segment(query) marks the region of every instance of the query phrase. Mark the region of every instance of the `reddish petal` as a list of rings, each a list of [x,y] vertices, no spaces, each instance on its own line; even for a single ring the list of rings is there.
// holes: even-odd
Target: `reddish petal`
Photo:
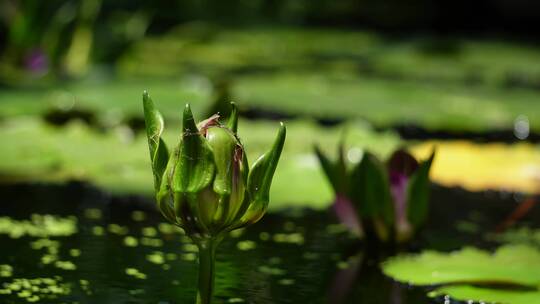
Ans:
[[[338,194],[334,203],[333,206],[334,211],[339,220],[348,228],[349,228],[352,233],[360,237],[363,235],[359,218],[355,209],[350,200],[344,196]]]

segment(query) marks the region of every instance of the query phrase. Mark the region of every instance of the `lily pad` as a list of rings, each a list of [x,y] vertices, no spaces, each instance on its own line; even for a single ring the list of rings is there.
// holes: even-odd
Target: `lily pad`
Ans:
[[[437,150],[437,155],[431,171],[431,178],[437,182],[446,186],[460,186],[472,191],[482,191],[486,189],[498,189],[513,192],[538,193],[540,184],[539,180],[540,164],[540,147],[534,144],[526,143],[509,144],[501,143],[476,143],[465,141],[428,141],[412,147],[412,152],[417,158],[424,159],[429,156],[435,146]]]
[[[383,264],[383,272],[399,281],[417,285],[450,284],[502,284],[531,286],[535,288],[540,286],[540,251],[534,247],[523,245],[507,245],[499,248],[492,254],[488,251],[467,247],[459,251],[448,253],[443,253],[432,251],[426,251],[418,255],[404,255],[392,258]]]
[[[53,127],[33,118],[16,118],[3,121],[0,130],[0,141],[12,143],[0,149],[0,181],[61,182],[75,179],[89,182],[107,191],[120,194],[133,194],[150,196],[153,192],[153,184],[147,145],[147,139],[124,128],[119,128],[103,133],[97,132],[86,125],[74,122],[60,128]],[[275,210],[293,205],[304,206],[308,204],[314,208],[326,208],[333,198],[331,190],[320,170],[318,163],[311,150],[312,144],[316,141],[324,147],[333,147],[341,137],[344,129],[348,129],[347,140],[351,149],[367,148],[381,155],[389,154],[400,142],[398,136],[393,133],[375,133],[369,126],[359,123],[352,123],[331,128],[323,128],[310,121],[302,120],[287,121],[288,137],[270,194],[270,209]],[[271,147],[278,122],[256,122],[241,120],[240,124],[244,130],[250,130],[241,134],[241,139],[249,153],[248,157],[251,162]],[[167,142],[176,144],[178,140],[178,132],[181,128],[173,122],[166,129],[163,136]]]
[[[465,301],[472,299],[475,299],[481,302],[489,302],[507,304],[531,304],[540,303],[540,291],[519,291],[499,289],[493,289],[470,286],[448,286],[437,289],[429,294],[432,297],[449,295],[453,299]]]

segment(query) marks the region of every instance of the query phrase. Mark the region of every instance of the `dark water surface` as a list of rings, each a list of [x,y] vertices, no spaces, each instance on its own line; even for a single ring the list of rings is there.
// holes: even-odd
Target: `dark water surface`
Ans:
[[[197,275],[196,250],[187,237],[164,221],[149,200],[126,197],[111,197],[82,184],[71,184],[66,186],[24,185],[0,186],[1,207],[0,216],[4,221],[0,225],[0,303],[193,303]],[[378,262],[390,253],[373,252],[350,237],[328,212],[316,211],[306,209],[267,214],[260,222],[227,238],[220,246],[217,254],[216,303],[340,303],[387,304],[450,303],[440,299],[429,299],[426,295],[427,288],[411,287],[395,282],[380,273]],[[405,249],[413,252],[425,248],[452,250],[465,244],[486,247],[494,245],[483,240],[482,234],[492,229],[509,214],[516,204],[513,196],[487,193],[473,194],[460,190],[434,187],[431,220],[417,241]],[[70,221],[77,230],[66,236],[41,235],[37,230],[31,235],[13,236],[21,224],[5,224],[6,220],[31,220],[32,214],[53,215],[52,234],[63,233],[54,230],[60,219]],[[529,219],[540,218],[532,212]],[[36,222],[48,222],[42,218]]]

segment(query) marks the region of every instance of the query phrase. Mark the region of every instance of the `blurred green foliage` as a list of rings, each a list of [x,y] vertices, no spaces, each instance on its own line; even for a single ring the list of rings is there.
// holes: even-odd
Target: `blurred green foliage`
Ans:
[[[516,116],[525,115],[529,117],[531,131],[540,131],[540,124],[532,118],[540,114],[540,51],[535,46],[500,40],[458,38],[425,35],[399,36],[366,30],[315,28],[276,26],[244,20],[252,27],[223,26],[217,12],[227,18],[265,12],[264,7],[276,7],[269,19],[316,15],[326,8],[330,15],[348,14],[352,2],[345,1],[338,5],[325,1],[303,4],[296,8],[282,1],[263,1],[248,7],[238,2],[224,4],[210,3],[216,10],[207,12],[199,1],[148,4],[141,1],[98,1],[82,0],[41,2],[28,0],[8,0],[0,3],[2,14],[0,58],[0,106],[1,136],[17,144],[0,149],[6,155],[0,163],[2,174],[32,176],[39,181],[45,177],[77,178],[76,168],[85,168],[83,178],[91,180],[108,189],[146,189],[146,158],[132,156],[147,149],[138,146],[142,119],[139,100],[142,89],[150,89],[168,121],[177,125],[180,120],[180,106],[189,101],[197,114],[219,111],[221,105],[213,101],[235,101],[244,117],[295,119],[291,142],[285,149],[299,149],[285,158],[278,173],[288,177],[275,187],[280,202],[301,201],[327,202],[332,199],[308,149],[318,134],[325,134],[319,142],[333,146],[342,131],[316,126],[311,120],[330,124],[343,121],[353,123],[362,119],[378,128],[412,124],[428,129],[459,132],[513,129]],[[370,125],[357,128],[363,135],[351,143],[363,146],[373,144],[385,152],[396,146],[399,141],[395,135],[372,133]],[[106,173],[117,164],[142,162],[141,174],[132,174],[133,181],[126,182]],[[266,147],[268,122],[250,123],[246,146],[256,143]],[[68,124],[63,128],[52,127],[39,120],[43,117],[49,121],[60,115],[67,121],[76,113],[90,125]],[[20,162],[21,156],[33,151],[41,151],[30,162]],[[191,22],[197,14],[219,23]],[[34,73],[28,63],[45,64],[44,70]],[[115,137],[118,132],[129,135],[126,144]],[[314,174],[307,174],[300,164],[310,164]],[[74,147],[72,153],[63,153],[67,144]],[[108,148],[101,154],[100,145]],[[290,184],[298,190],[290,192]]]
[[[134,9],[117,7],[111,9],[112,1],[94,0],[55,0],[47,1],[25,0],[5,0],[0,3],[0,62],[0,84],[12,86],[20,86],[24,85],[37,86],[49,84],[59,79],[79,78],[86,75],[94,64],[114,61],[118,56],[130,43],[143,37],[149,25],[150,13],[143,6]]]
[[[147,141],[143,134],[135,134],[127,126],[119,126],[105,133],[96,130],[79,122],[73,122],[62,128],[51,126],[41,121],[30,118],[20,118],[3,122],[0,131],[0,141],[12,143],[0,149],[0,179],[5,182],[32,181],[63,182],[69,180],[79,180],[88,181],[101,188],[116,193],[149,195],[153,194],[152,177],[148,156]],[[347,140],[352,148],[367,147],[385,156],[398,145],[399,139],[393,134],[374,134],[367,125],[357,124],[328,129],[319,127],[308,121],[288,121],[288,141],[283,151],[270,194],[271,203],[269,208],[274,210],[294,205],[308,205],[314,208],[326,207],[331,202],[332,194],[318,167],[318,163],[311,151],[311,145],[316,140],[327,148],[335,146],[344,128],[348,129]],[[241,133],[241,138],[248,153],[248,159],[252,162],[270,147],[278,124],[273,122],[258,122],[240,121],[241,128],[250,131]],[[172,142],[177,140],[180,135],[165,131],[165,140]],[[166,130],[180,129],[179,125],[168,126]]]
[[[210,78],[224,77],[230,80],[234,97],[261,108],[292,113],[331,117],[362,117],[379,126],[386,126],[397,123],[413,123],[432,129],[470,130],[511,129],[515,118],[521,114],[534,115],[540,86],[540,64],[540,51],[532,47],[494,41],[477,41],[462,39],[439,39],[432,37],[402,39],[390,39],[368,32],[324,30],[306,30],[286,28],[263,28],[244,30],[221,30],[198,24],[178,28],[163,36],[150,38],[139,43],[118,62],[119,75],[138,75],[142,77],[168,77],[182,75],[204,75]],[[531,129],[539,128],[533,120]]]
[[[540,51],[532,45],[521,44],[487,39],[443,38],[435,36],[412,35],[405,40],[369,31],[318,29],[306,29],[286,27],[259,27],[247,29],[222,29],[205,23],[192,23],[176,27],[164,35],[149,37],[135,44],[119,61],[120,73],[127,75],[156,76],[169,76],[187,72],[195,72],[207,74],[224,73],[233,76],[255,73],[288,72],[338,72],[361,76],[394,80],[424,81],[431,83],[454,83],[470,86],[478,85],[540,87]]]
[[[113,112],[117,115],[142,117],[138,108],[137,95],[143,88],[151,88],[163,102],[165,115],[178,119],[174,112],[178,103],[191,102],[196,109],[209,108],[213,99],[237,101],[241,110],[261,110],[288,116],[302,116],[333,120],[363,118],[378,127],[411,124],[434,130],[473,131],[512,129],[516,118],[522,114],[531,117],[540,116],[540,106],[536,101],[540,96],[540,50],[522,45],[494,41],[450,40],[428,38],[393,39],[367,31],[308,30],[295,28],[264,28],[224,30],[203,23],[193,23],[175,28],[165,35],[148,37],[136,43],[118,61],[115,67],[116,77],[107,72],[93,72],[83,81],[72,83],[60,82],[40,89],[0,91],[0,116],[16,114],[40,114],[52,107],[78,107],[96,112],[98,116]],[[537,121],[530,118],[530,129],[537,132],[540,128]]]

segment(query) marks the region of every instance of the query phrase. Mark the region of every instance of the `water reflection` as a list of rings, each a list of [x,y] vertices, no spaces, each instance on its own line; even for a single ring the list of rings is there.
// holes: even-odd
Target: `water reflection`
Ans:
[[[188,303],[194,298],[197,270],[197,249],[180,230],[164,222],[151,205],[133,200],[118,200],[86,189],[65,187],[42,188],[41,187],[0,188],[3,199],[0,217],[22,220],[31,218],[30,214],[56,214],[57,223],[75,216],[76,229],[68,234],[52,233],[57,227],[49,223],[48,234],[10,236],[4,229],[0,236],[3,249],[0,254],[0,263],[4,270],[0,276],[0,290],[11,290],[0,295],[1,303],[30,302],[37,299],[40,303],[79,302],[102,303]],[[299,212],[288,211],[278,214],[270,214],[261,222],[249,229],[234,234],[223,243],[217,254],[216,303],[362,303],[401,304],[430,302],[424,289],[407,287],[383,276],[377,265],[383,257],[364,252],[361,245],[341,227],[337,226],[331,212],[303,210]],[[447,222],[453,221],[452,214],[442,210],[449,218],[431,225],[431,229],[423,234],[420,247],[449,248],[460,245],[471,236],[469,232],[462,238]],[[434,191],[434,196],[439,200],[447,196],[453,201],[459,201],[454,197]]]

